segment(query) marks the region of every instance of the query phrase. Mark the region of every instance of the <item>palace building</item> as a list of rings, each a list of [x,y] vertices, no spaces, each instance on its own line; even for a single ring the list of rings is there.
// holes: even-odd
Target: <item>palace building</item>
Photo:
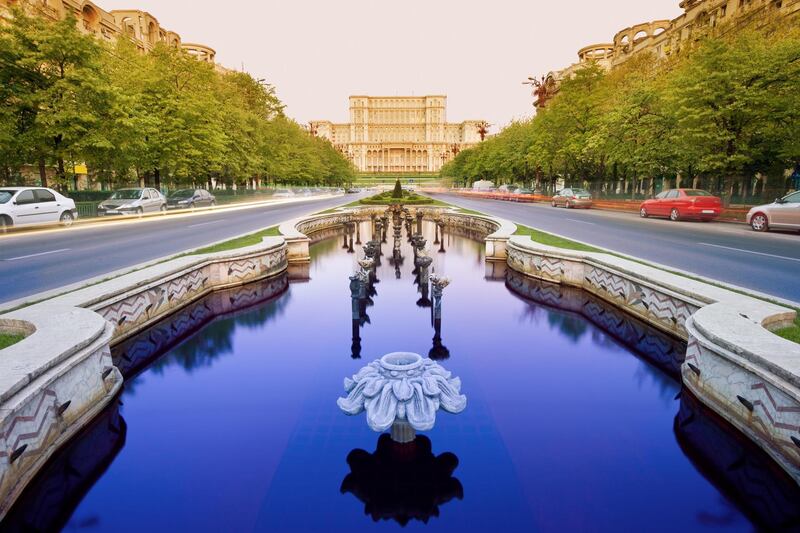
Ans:
[[[598,64],[607,70],[620,65],[641,52],[651,52],[658,58],[665,58],[676,53],[705,35],[733,32],[745,26],[760,27],[778,18],[787,19],[800,15],[800,0],[682,0],[679,4],[684,13],[671,20],[659,20],[640,23],[621,30],[615,34],[611,42],[589,45],[578,51],[578,62],[560,71],[551,72],[540,81],[536,80],[536,108],[542,108],[557,93],[560,81],[571,76],[575,71],[590,63]]]
[[[218,71],[227,71],[216,63],[216,52],[211,48],[202,44],[184,43],[179,34],[162,27],[156,18],[149,13],[138,10],[119,10],[105,11],[90,0],[0,0],[0,17],[7,15],[11,7],[20,6],[30,15],[38,15],[54,20],[61,20],[74,16],[78,27],[82,32],[93,35],[102,41],[113,42],[123,36],[129,39],[143,52],[149,52],[159,43],[182,49],[199,60],[213,64]]]
[[[359,171],[366,173],[427,173],[436,172],[462,150],[480,143],[486,132],[486,122],[481,120],[471,120],[458,123],[448,123],[446,119],[446,96],[442,95],[381,97],[367,96],[353,96],[349,97],[350,111],[350,122],[345,124],[335,124],[329,121],[312,121],[309,126],[312,134],[326,138],[356,166]]]

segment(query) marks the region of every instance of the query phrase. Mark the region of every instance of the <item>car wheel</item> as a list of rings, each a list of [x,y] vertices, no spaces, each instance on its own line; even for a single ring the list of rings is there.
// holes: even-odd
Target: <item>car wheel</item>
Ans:
[[[8,229],[12,227],[13,223],[12,223],[11,219],[5,216],[0,216],[0,234],[6,233]]]
[[[552,200],[551,202],[551,206],[555,208],[557,207],[557,205],[555,201],[556,200]]]
[[[160,211],[162,214],[166,214],[167,212],[167,207],[166,205],[162,205],[160,208]]]
[[[572,202],[568,200],[565,204],[565,208],[568,209],[572,209],[573,207]]]
[[[756,213],[751,220],[751,226],[754,231],[761,232],[765,232],[769,230],[769,224],[768,219],[766,215],[762,213]]]
[[[641,207],[640,210],[640,217],[643,218],[648,218],[649,215],[645,207]]]
[[[669,217],[671,221],[679,221],[680,219],[680,214],[678,210],[676,209],[672,209],[670,213],[670,217]]]
[[[217,202],[213,201],[210,203],[210,207],[216,207],[216,203]]]
[[[189,209],[191,210],[195,210],[196,206],[194,202],[193,202],[189,204]]]
[[[73,225],[74,221],[74,217],[72,213],[67,211],[62,213],[59,220],[60,224],[65,227],[69,227]]]
[[[142,207],[140,207],[136,209],[136,215],[139,217],[143,216],[143,212],[144,212]]]

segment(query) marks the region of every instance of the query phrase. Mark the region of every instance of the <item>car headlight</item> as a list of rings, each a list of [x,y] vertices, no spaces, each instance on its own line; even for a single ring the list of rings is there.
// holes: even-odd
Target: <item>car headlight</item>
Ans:
[[[181,200],[177,202],[178,204],[185,205],[189,203],[189,201],[187,200]]]

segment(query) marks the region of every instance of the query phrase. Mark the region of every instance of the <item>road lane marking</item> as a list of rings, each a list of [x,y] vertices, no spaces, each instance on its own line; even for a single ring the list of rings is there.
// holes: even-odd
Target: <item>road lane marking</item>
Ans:
[[[707,246],[724,249],[757,255],[775,258],[792,261],[800,262],[800,259],[778,255],[758,252],[725,246],[708,243],[699,243],[699,245]]]
[[[191,228],[198,227],[210,224],[212,224],[220,222],[227,220],[228,219],[220,219],[218,220],[201,223],[190,225],[187,227]]]
[[[71,249],[59,249],[55,250],[33,254],[11,258],[6,259],[3,261],[15,261],[47,255],[68,251]]]
[[[565,220],[568,220],[574,222],[590,225],[596,225],[596,223],[592,222],[588,222],[580,220],[568,218]]]

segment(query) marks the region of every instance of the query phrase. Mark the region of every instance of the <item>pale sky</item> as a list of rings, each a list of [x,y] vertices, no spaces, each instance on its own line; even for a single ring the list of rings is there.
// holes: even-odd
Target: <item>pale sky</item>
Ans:
[[[640,22],[680,16],[679,0],[394,0],[94,0],[103,9],[141,9],[154,15],[163,27],[179,33],[185,42],[203,43],[217,50],[217,61],[230,68],[245,70],[274,84],[287,108],[287,114],[302,123],[320,119],[347,122],[349,94],[386,95],[447,94],[449,122],[473,119],[485,119],[494,125],[493,133],[513,119],[532,115],[532,101],[529,88],[520,84],[528,76],[538,76],[576,62],[578,49],[593,43],[610,42],[617,31]]]

